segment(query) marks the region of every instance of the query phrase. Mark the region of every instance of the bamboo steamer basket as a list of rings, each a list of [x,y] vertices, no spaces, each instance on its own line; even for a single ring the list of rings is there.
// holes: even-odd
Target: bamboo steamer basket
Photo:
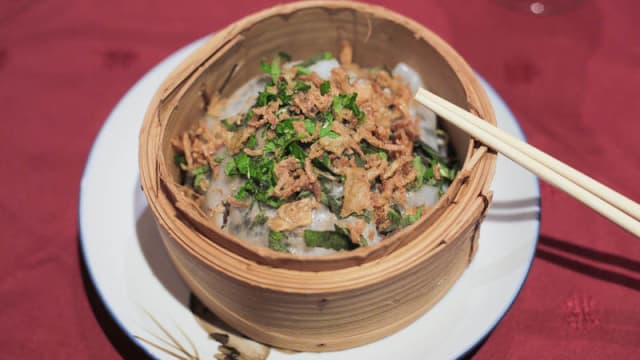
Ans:
[[[150,103],[140,135],[140,173],[142,186],[157,223],[162,240],[176,268],[192,291],[216,314],[234,328],[257,341],[283,348],[305,351],[330,351],[348,348],[375,341],[404,327],[425,313],[446,293],[468,265],[477,249],[480,224],[491,201],[490,183],[494,173],[495,155],[456,128],[446,128],[463,167],[449,189],[421,220],[373,246],[327,256],[315,257],[285,254],[252,245],[214,227],[199,208],[181,193],[170,140],[187,129],[203,116],[207,96],[217,91],[226,96],[258,73],[260,60],[269,59],[278,51],[286,51],[298,58],[307,58],[323,51],[339,52],[341,43],[347,41],[353,46],[353,61],[364,67],[407,63],[419,72],[430,90],[494,124],[495,119],[487,96],[471,69],[456,52],[437,36],[412,20],[380,7],[344,1],[308,1],[277,6],[246,17],[223,29],[190,55],[163,83]]]

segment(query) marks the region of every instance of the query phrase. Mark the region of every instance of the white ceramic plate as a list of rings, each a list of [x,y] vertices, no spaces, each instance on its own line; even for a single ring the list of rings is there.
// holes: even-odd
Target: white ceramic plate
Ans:
[[[193,345],[202,358],[211,359],[218,345],[198,323],[189,309],[190,292],[175,271],[162,244],[139,184],[137,159],[138,147],[138,134],[146,108],[155,91],[173,68],[203,41],[199,40],[180,50],[156,66],[131,88],[110,114],[96,139],[88,159],[81,184],[79,216],[82,252],[90,274],[99,295],[116,322],[134,341],[152,356],[161,359],[174,359],[170,355],[137,339],[133,335],[160,342],[155,336],[169,340],[150,318],[150,314],[190,350]],[[539,224],[539,187],[535,177],[500,155],[493,184],[494,201],[481,230],[479,249],[473,261],[459,280],[433,309],[405,329],[375,343],[340,352],[289,354],[273,349],[267,359],[323,360],[338,359],[442,359],[459,357],[471,349],[489,333],[506,313],[523,285],[533,258],[537,241]],[[523,139],[522,133],[515,118],[494,90],[485,83],[496,113],[499,127]]]

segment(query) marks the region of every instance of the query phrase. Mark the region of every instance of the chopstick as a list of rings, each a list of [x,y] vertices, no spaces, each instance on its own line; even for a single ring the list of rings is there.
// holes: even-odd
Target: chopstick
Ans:
[[[565,192],[631,233],[640,237],[640,205],[591,178],[532,146],[518,139],[465,110],[430,92],[421,88],[415,96],[416,100],[432,110],[443,118],[496,151],[501,153],[547,182]]]

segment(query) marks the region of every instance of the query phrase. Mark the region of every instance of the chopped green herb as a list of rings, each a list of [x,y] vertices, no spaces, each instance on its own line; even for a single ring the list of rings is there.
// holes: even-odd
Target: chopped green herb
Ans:
[[[323,127],[323,128],[320,129],[319,138],[328,137],[334,139],[338,138],[339,136],[340,135],[331,130]]]
[[[333,197],[326,192],[322,191],[321,196],[320,202],[324,205],[328,207],[331,212],[337,215],[340,213],[340,209],[342,208],[342,201],[339,199]]]
[[[293,98],[292,94],[288,93],[287,90],[288,83],[283,79],[283,80],[279,82],[278,86],[277,97],[281,102],[281,107],[284,106],[289,105]]]
[[[318,247],[336,250],[350,250],[358,247],[360,245],[352,243],[350,238],[343,229],[336,225],[335,227],[335,231],[324,231],[304,230],[303,236],[305,243],[308,247]]]
[[[246,147],[250,149],[255,149],[257,145],[257,138],[255,134],[254,134],[250,136],[246,143]]]
[[[277,56],[272,60],[270,71],[271,69],[270,73],[272,77],[272,81],[274,84],[278,82],[277,81],[281,73],[280,66],[280,58],[281,57]]]
[[[304,120],[304,124],[306,132],[310,135],[313,135],[315,132],[315,124],[313,120],[306,118]]]
[[[420,156],[415,156],[413,162],[413,166],[416,172],[416,188],[420,188],[423,184],[425,180],[425,176],[427,172],[427,169],[422,160]]]
[[[366,162],[362,159],[358,153],[354,153],[353,156],[357,167],[364,168],[366,164]]]
[[[395,206],[391,206],[387,214],[387,218],[391,223],[391,225],[385,229],[380,232],[386,234],[390,233],[399,229],[406,227],[411,224],[417,221],[422,216],[423,206],[418,207],[416,213],[411,215],[406,215],[401,214],[400,209]]]
[[[342,199],[331,196],[330,192],[329,183],[330,182],[327,178],[320,176],[321,195],[320,202],[328,208],[333,213],[337,216],[339,216],[340,211],[342,207]],[[326,168],[329,172],[331,171],[327,166]],[[313,160],[318,160],[317,158]]]
[[[290,144],[289,144],[287,148],[287,149],[291,155],[292,155],[301,162],[304,162],[307,156],[304,151],[298,143],[299,142],[294,142]]]
[[[410,225],[416,222],[422,216],[423,206],[420,206],[414,214],[410,215],[403,215],[400,221],[400,227],[405,227]]]
[[[183,164],[187,164],[187,162],[185,156],[183,155],[176,154],[174,157],[174,163],[177,165]]]
[[[209,165],[207,164],[204,165],[191,171],[191,173],[194,177],[195,176],[207,173],[208,172],[211,170]]]
[[[313,196],[313,194],[311,191],[307,190],[303,190],[299,192],[296,198],[297,200],[307,198]]]
[[[219,164],[224,161],[224,160],[226,157],[226,152],[223,152],[214,158],[214,162],[218,163]]]
[[[312,72],[309,68],[302,66],[298,66],[300,65],[296,66],[297,71],[295,76],[306,75],[308,75],[312,73]]]
[[[246,113],[245,113],[240,123],[235,123],[237,122],[231,123],[227,120],[229,119],[222,119],[221,121],[224,127],[229,131],[235,132],[236,131],[245,126],[253,116],[253,109],[251,109]]]
[[[368,223],[372,223],[371,222],[373,218],[373,213],[368,209],[364,209],[362,216],[364,220]]]
[[[323,123],[320,128],[319,135],[320,138],[327,137],[334,138],[334,139],[339,137],[340,135],[331,130],[331,126],[334,120],[333,114],[330,111],[325,114],[317,114],[316,118]]]
[[[333,100],[332,107],[335,112],[340,112],[344,108],[351,110],[356,117],[360,125],[364,121],[365,113],[359,109],[360,108],[356,105],[357,93],[354,92],[350,95],[342,94],[335,96]]]
[[[269,241],[268,245],[270,249],[280,252],[289,253],[287,246],[287,237],[284,233],[280,232],[270,231],[269,236]]]
[[[376,147],[370,144],[364,140],[362,140],[360,144],[360,146],[362,150],[365,154],[378,154],[382,159],[387,160],[388,156],[385,150]]]
[[[414,144],[414,152],[425,159],[428,164],[431,160],[435,160],[441,163],[445,163],[445,159],[443,159],[437,151],[423,141],[421,140],[416,140]]]
[[[246,176],[250,178],[251,173],[250,170],[250,164],[251,160],[249,156],[244,152],[241,152],[234,156],[234,161],[239,174],[245,175]]]
[[[252,222],[251,225],[251,227],[263,225],[267,222],[268,218],[266,214],[262,209],[255,217]]]
[[[314,56],[298,64],[298,66],[304,67],[308,67],[318,62],[318,61],[325,60],[333,59],[334,57],[332,53],[330,52],[324,52],[322,53]]]
[[[225,173],[226,175],[231,177],[237,175],[237,166],[236,166],[234,158],[232,156],[228,162],[225,168]]]
[[[360,235],[360,239],[359,240],[360,246],[364,247],[368,246],[368,242],[366,238],[362,235]]]
[[[312,86],[308,84],[301,81],[297,80],[293,88],[293,90],[294,92],[305,91],[309,90],[311,87]]]
[[[260,107],[266,105],[270,102],[277,99],[278,98],[277,94],[272,94],[265,90],[265,91],[260,92],[256,101],[256,106]]]
[[[331,88],[330,82],[327,80],[325,80],[325,81],[321,83],[320,88],[321,95],[323,96],[329,92],[330,92]]]
[[[283,51],[279,51],[277,54],[280,58],[287,62],[291,61],[292,60],[292,56],[290,54]]]
[[[315,158],[312,160],[312,164],[319,169],[323,171],[328,172],[334,175],[337,175],[332,168],[329,156],[327,153],[323,153],[320,157]]]
[[[197,174],[194,178],[193,182],[193,186],[196,190],[200,189],[200,185],[201,181],[205,178],[205,175],[203,174]]]
[[[298,119],[284,119],[276,125],[275,131],[277,135],[285,135],[294,134],[296,133],[295,129],[292,123]]]

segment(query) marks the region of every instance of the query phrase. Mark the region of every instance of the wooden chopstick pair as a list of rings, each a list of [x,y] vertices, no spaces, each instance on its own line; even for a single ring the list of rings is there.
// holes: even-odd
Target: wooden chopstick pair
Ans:
[[[640,205],[591,178],[532,146],[518,139],[465,110],[430,92],[421,88],[415,96],[416,100],[443,118],[496,151],[501,153],[547,182],[565,192],[583,203],[636,236],[640,237]]]

